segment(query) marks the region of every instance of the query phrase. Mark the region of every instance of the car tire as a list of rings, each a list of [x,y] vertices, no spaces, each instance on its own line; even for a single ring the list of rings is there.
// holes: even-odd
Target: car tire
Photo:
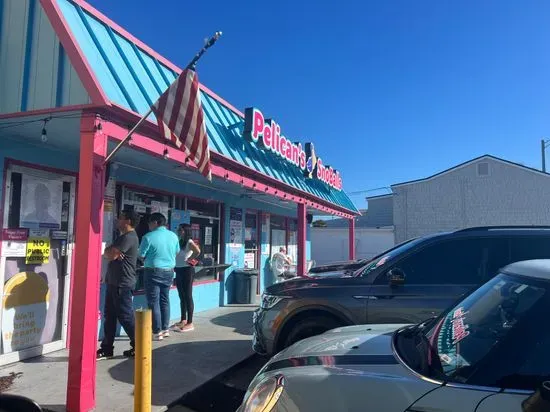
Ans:
[[[328,316],[317,316],[298,321],[291,330],[284,341],[284,348],[288,347],[297,342],[304,339],[321,334],[329,330],[342,326],[340,322],[333,318]]]

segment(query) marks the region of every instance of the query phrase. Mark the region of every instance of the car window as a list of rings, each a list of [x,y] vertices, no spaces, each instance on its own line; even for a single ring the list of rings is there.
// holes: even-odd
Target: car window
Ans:
[[[444,374],[451,381],[476,385],[523,389],[531,389],[541,377],[550,375],[550,357],[544,350],[548,344],[549,331],[540,325],[548,310],[549,294],[548,287],[540,282],[518,277],[501,274],[485,284],[445,314],[441,318],[426,335],[435,348]]]
[[[511,249],[513,262],[525,260],[546,258],[550,258],[550,237],[544,236],[532,236],[530,237],[513,237]]]
[[[396,262],[392,267],[399,267],[406,275],[406,284],[478,284],[491,276],[488,272],[488,263],[490,251],[489,239],[483,238],[464,238],[441,241],[430,245]],[[374,284],[387,284],[386,271],[377,277]]]

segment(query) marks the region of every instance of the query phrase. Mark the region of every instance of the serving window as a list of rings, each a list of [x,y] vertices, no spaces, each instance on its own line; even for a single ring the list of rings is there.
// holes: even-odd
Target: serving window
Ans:
[[[136,229],[140,242],[145,234],[149,232],[148,221],[151,214],[157,212],[161,213],[167,218],[168,226],[171,230],[176,231],[179,223],[191,224],[192,237],[201,250],[201,254],[198,258],[199,263],[196,267],[195,282],[200,282],[219,279],[218,268],[210,268],[220,264],[220,236],[220,203],[181,196],[174,195],[119,185],[116,191],[116,200],[117,206],[115,210],[134,210],[140,215],[141,219]],[[143,267],[138,267],[137,274],[136,291],[144,290],[143,275],[144,271]]]

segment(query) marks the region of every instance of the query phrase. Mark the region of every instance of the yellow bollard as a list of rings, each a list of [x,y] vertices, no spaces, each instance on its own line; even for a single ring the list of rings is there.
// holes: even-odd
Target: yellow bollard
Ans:
[[[136,327],[135,334],[135,361],[134,384],[134,412],[151,412],[151,397],[152,381],[151,383],[152,369],[152,314],[151,310],[146,310],[140,309],[135,312]]]

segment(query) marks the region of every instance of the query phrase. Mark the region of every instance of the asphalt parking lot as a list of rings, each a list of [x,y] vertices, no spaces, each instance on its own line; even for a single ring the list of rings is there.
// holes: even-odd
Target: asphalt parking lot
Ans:
[[[267,361],[267,358],[257,355],[253,355],[207,382],[194,390],[184,395],[180,400],[170,407],[169,412],[226,412],[235,411],[240,405],[250,382],[256,374]]]

